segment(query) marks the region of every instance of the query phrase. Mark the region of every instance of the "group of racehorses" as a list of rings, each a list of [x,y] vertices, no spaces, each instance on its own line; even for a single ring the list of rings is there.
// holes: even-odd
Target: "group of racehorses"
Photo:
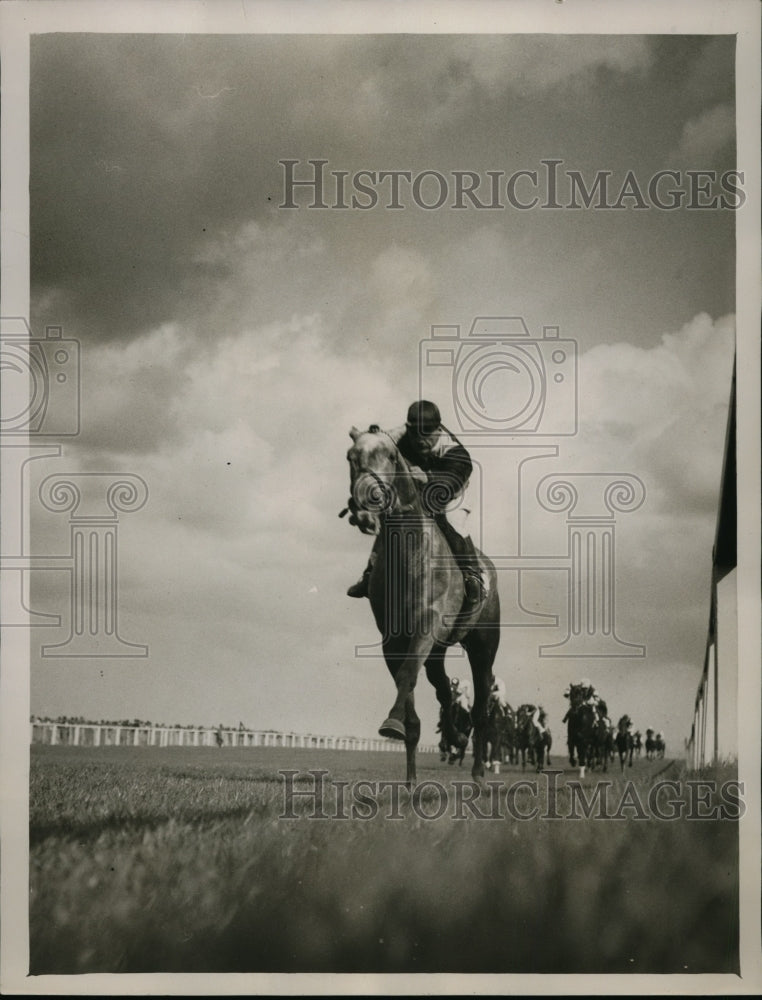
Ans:
[[[485,766],[497,774],[502,763],[509,762],[513,764],[521,762],[523,769],[529,761],[538,771],[551,764],[550,753],[552,745],[552,735],[546,723],[546,716],[542,707],[524,703],[516,710],[493,690],[489,697],[485,738]],[[444,708],[440,708],[440,718],[437,730],[440,735],[439,747],[441,759],[453,764],[457,761],[462,764],[466,749],[465,745],[457,746],[447,742]],[[456,731],[469,736],[473,728],[470,711],[456,698],[450,707],[451,721]]]
[[[618,757],[622,771],[633,764],[633,757],[640,757],[644,748],[648,760],[664,757],[666,748],[662,735],[649,728],[644,742],[640,730],[632,731],[632,722],[629,715],[622,715],[615,727],[608,718],[606,703],[581,685],[571,684],[566,694],[571,703],[564,721],[567,725],[567,741],[571,766],[580,766],[583,774],[585,768],[608,770],[608,765]],[[502,763],[521,764],[523,770],[528,762],[538,770],[551,765],[552,736],[543,707],[526,703],[515,709],[493,689],[489,699],[485,752],[485,765],[498,774]],[[452,745],[447,739],[444,709],[440,709],[440,720],[437,728],[441,761],[463,764],[467,744]],[[452,728],[468,737],[474,729],[470,711],[460,698],[454,696],[449,710]]]
[[[593,768],[600,767],[606,772],[609,762],[618,754],[622,772],[626,765],[632,766],[634,753],[640,756],[643,744],[640,731],[632,732],[632,721],[628,714],[621,716],[615,728],[610,721],[606,704],[594,691],[589,682],[584,681],[576,684],[571,684],[565,695],[569,700],[569,708],[564,719],[568,726],[568,738],[569,758],[572,766],[578,765],[583,776],[587,767]],[[647,758],[663,757],[666,749],[662,736],[648,729],[645,746]]]

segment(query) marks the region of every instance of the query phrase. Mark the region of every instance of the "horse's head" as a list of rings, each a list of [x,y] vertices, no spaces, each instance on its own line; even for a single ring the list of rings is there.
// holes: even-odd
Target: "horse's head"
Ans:
[[[586,699],[586,692],[587,690],[584,684],[571,684],[568,694],[571,709],[576,709],[584,703]]]
[[[352,520],[364,533],[377,534],[380,526],[380,518],[395,508],[398,499],[395,481],[398,466],[396,446],[390,437],[382,432],[373,424],[368,431],[363,432],[354,427],[349,431],[353,444],[347,454],[350,470],[350,479]]]
[[[489,695],[487,710],[489,718],[502,717],[504,714],[503,705],[498,691],[493,688]]]

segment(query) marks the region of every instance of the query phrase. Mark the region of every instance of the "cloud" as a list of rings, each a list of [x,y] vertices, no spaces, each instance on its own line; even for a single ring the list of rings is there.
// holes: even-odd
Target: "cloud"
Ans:
[[[735,135],[735,107],[729,103],[722,103],[709,108],[685,123],[677,152],[678,156],[694,160],[697,167],[704,165],[705,161],[722,151],[724,147],[733,142]]]
[[[191,347],[178,324],[169,323],[126,343],[85,344],[82,353],[81,395],[81,431],[76,443],[79,450],[97,456],[103,453],[133,454],[155,451],[182,436],[182,428],[176,425],[173,416],[173,402],[183,385],[185,367],[189,360]],[[119,391],[114,390],[118,381]]]
[[[713,321],[707,314],[699,314],[677,332],[665,334],[656,348],[644,349],[625,344],[599,345],[584,354],[580,368],[580,419],[599,461],[614,459],[651,482],[650,501],[669,506],[675,513],[710,512],[716,510],[735,337],[734,317],[729,316]]]
[[[511,86],[539,91],[551,89],[574,80],[590,83],[594,72],[604,69],[623,74],[644,72],[651,66],[652,56],[648,38],[644,36],[562,36],[525,35],[512,37],[506,43],[498,37],[487,39],[461,35],[455,44],[455,51],[467,61],[474,79],[484,88]]]
[[[647,40],[636,38],[508,36],[243,36],[239,37],[86,35],[38,36],[32,47],[31,130],[32,273],[36,314],[102,340],[140,335],[167,322],[191,323],[196,307],[220,275],[211,247],[232,232],[246,241],[248,224],[265,224],[268,240],[278,239],[270,223],[283,186],[279,159],[328,156],[333,166],[352,170],[442,167],[454,156],[458,167],[475,167],[474,148],[489,148],[498,167],[507,153],[494,125],[522,107],[516,141],[537,128],[536,96],[572,80],[593,84],[598,69],[625,75],[646,69],[650,58]],[[377,235],[389,222],[377,215],[368,225]],[[325,249],[338,253],[346,226]],[[326,227],[326,241],[341,223],[334,219]],[[51,319],[43,314],[45,304],[59,312]]]

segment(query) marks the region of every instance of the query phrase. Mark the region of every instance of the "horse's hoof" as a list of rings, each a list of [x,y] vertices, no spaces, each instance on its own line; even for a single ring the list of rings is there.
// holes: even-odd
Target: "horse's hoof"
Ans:
[[[404,741],[406,736],[405,728],[402,722],[390,717],[384,721],[379,729],[379,734],[385,737]]]

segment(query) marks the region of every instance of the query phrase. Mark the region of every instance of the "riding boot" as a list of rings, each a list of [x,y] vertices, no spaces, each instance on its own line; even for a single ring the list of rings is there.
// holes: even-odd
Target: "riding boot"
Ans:
[[[472,539],[468,536],[461,536],[463,545],[461,553],[457,558],[458,564],[463,574],[465,603],[467,612],[476,607],[483,599],[486,593],[486,584],[484,580],[476,551]]]
[[[483,600],[486,590],[486,585],[482,575],[478,557],[471,536],[461,536],[450,524],[444,515],[435,518],[450,547],[456,562],[463,575],[466,614]]]

